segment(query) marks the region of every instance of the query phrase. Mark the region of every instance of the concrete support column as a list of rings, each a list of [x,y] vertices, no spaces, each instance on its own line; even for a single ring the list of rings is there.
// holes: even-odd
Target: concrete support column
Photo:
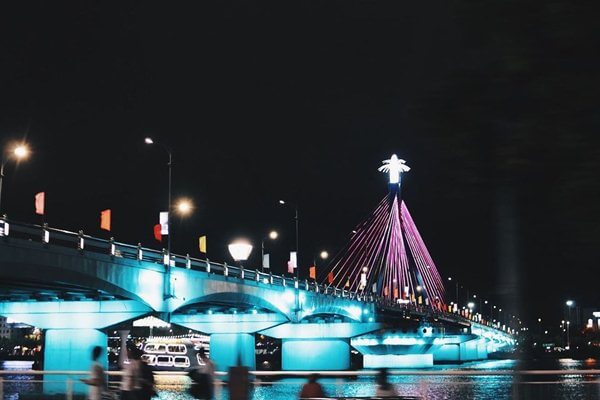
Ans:
[[[128,359],[127,348],[127,341],[130,331],[131,330],[119,330],[120,344],[119,360],[118,361],[119,366],[122,367],[127,359]]]
[[[210,358],[215,364],[217,371],[228,371],[229,367],[238,365],[238,362],[252,370],[256,370],[255,351],[255,341],[254,334],[248,333],[214,333],[210,335]]]
[[[284,339],[282,341],[282,370],[292,371],[295,370],[347,370],[350,366],[350,350],[349,339],[338,338],[338,339]]]
[[[96,329],[47,329],[44,334],[45,336],[44,347],[44,369],[48,371],[89,371],[92,361],[92,350],[94,346],[98,346],[102,347],[102,353],[98,361],[106,370],[108,367],[108,360],[106,352],[108,341],[106,334]],[[54,375],[45,375],[44,392],[49,393],[57,392],[64,393],[66,376]],[[86,386],[77,380],[74,380],[74,390],[79,393],[88,391]],[[51,381],[63,381],[63,383],[53,382]]]

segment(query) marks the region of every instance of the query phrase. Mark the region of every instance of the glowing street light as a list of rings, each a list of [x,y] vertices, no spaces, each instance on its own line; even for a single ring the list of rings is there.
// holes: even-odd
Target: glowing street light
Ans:
[[[24,143],[19,143],[10,147],[13,147],[9,150],[5,148],[2,152],[0,164],[0,207],[1,205],[2,186],[4,175],[4,168],[6,164],[9,160],[14,159],[18,162],[28,157],[30,153],[28,146]],[[0,209],[1,212],[1,206]]]
[[[248,240],[244,239],[238,239],[228,245],[228,249],[232,257],[235,261],[242,262],[247,260],[251,253],[253,247]]]
[[[193,209],[193,203],[188,199],[180,199],[175,206],[175,210],[181,215],[183,216],[187,215],[191,213]]]
[[[320,258],[324,260],[328,258],[329,257],[329,253],[326,251],[324,250],[320,252]]]
[[[261,260],[262,272],[264,272],[265,267],[267,263],[266,264],[264,249],[264,244],[265,238],[261,238]],[[271,230],[268,235],[268,238],[272,240],[276,240],[278,237],[278,232],[274,230]],[[271,266],[267,266],[268,269]]]

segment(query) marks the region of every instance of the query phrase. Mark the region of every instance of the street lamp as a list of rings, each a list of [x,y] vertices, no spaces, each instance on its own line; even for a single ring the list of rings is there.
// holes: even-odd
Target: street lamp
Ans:
[[[296,252],[296,263],[297,261],[296,270],[296,277],[298,280],[299,276],[299,266],[300,262],[299,251],[299,247],[298,226],[299,222],[298,213],[298,206],[295,202],[294,204],[295,214],[294,220],[295,218],[295,230]],[[288,202],[280,199],[278,204],[284,205],[288,204]]]
[[[326,251],[324,250],[320,252],[320,257],[322,260],[326,260],[329,256],[329,253]]]
[[[168,167],[168,198],[167,221],[167,252],[170,266],[171,248],[171,212],[172,180],[172,151],[168,148],[160,143],[159,142],[159,146],[163,148],[167,153],[169,158]],[[153,139],[147,136],[144,140],[145,143],[149,145],[154,145],[155,143]]]
[[[570,348],[570,328],[571,308],[574,304],[574,301],[570,300],[567,300],[565,304],[566,304],[568,313],[567,318],[566,325],[567,323],[567,344],[566,349],[569,350]]]
[[[264,236],[261,240],[261,260],[262,272],[264,272],[265,263],[264,260],[264,243],[265,239]],[[274,230],[273,230],[269,232],[268,237],[269,239],[274,240],[278,238],[278,232]]]
[[[237,239],[228,245],[228,249],[233,259],[238,262],[242,262],[247,260],[253,248],[249,241],[245,239]]]
[[[1,156],[0,169],[0,212],[1,210],[1,202],[2,188],[4,173],[4,168],[7,162],[11,159],[15,159],[17,162],[21,160],[25,159],[30,155],[30,151],[26,143],[20,143],[12,146],[11,150],[4,149]]]
[[[191,213],[193,209],[193,204],[190,199],[183,198],[178,201],[175,206],[175,210],[181,215],[183,216],[187,215]]]

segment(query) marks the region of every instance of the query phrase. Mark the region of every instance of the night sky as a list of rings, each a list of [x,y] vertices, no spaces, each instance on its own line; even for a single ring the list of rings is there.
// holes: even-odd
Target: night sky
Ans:
[[[387,177],[376,169],[394,152],[413,168],[403,179],[403,196],[444,279],[451,276],[467,289],[527,319],[561,319],[567,297],[582,305],[599,306],[600,227],[600,112],[599,37],[595,13],[567,2],[458,2],[344,1],[314,2],[253,1],[138,4],[127,2],[18,2],[0,10],[0,136],[4,145],[25,138],[34,150],[28,162],[7,164],[2,197],[2,210],[15,220],[41,224],[32,207],[35,192],[47,192],[46,222],[53,226],[160,249],[151,232],[167,202],[167,155],[160,147],[143,145],[145,135],[173,149],[173,195],[193,198],[196,209],[191,217],[173,220],[173,251],[198,257],[197,236],[207,234],[210,260],[232,262],[225,245],[242,234],[257,246],[247,266],[259,265],[260,241],[273,227],[282,234],[276,242],[266,242],[275,273],[283,273],[288,251],[294,248],[294,210],[277,204],[280,198],[299,203],[301,275],[306,275],[309,262],[324,248],[334,255],[346,242],[352,229],[369,215],[387,191]],[[99,212],[107,207],[113,210],[113,232],[99,230]],[[448,288],[448,300],[454,300],[454,285]]]

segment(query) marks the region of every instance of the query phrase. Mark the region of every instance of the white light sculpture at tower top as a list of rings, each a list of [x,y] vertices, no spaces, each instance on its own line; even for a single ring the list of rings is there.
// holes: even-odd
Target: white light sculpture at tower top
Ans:
[[[410,167],[405,164],[406,161],[402,159],[398,159],[394,153],[390,159],[382,161],[384,165],[378,168],[378,170],[384,172],[389,173],[389,184],[398,184],[400,181],[400,177],[401,173],[410,171]]]

